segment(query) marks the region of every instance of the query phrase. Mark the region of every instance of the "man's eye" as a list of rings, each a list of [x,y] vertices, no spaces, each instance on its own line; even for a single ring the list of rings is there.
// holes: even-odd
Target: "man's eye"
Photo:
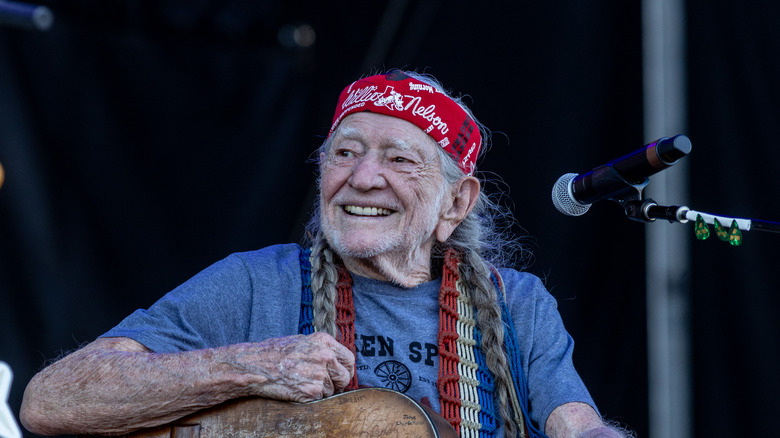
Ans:
[[[398,163],[407,163],[411,162],[410,160],[404,157],[398,156],[392,159],[393,162]]]
[[[355,153],[353,151],[345,149],[341,149],[336,151],[336,156],[341,157],[351,157],[355,156]]]

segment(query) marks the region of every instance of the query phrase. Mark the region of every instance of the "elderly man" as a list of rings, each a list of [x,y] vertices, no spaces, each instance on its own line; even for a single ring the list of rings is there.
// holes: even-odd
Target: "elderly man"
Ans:
[[[475,163],[487,135],[463,104],[443,92],[433,79],[397,70],[355,81],[341,93],[330,134],[319,151],[319,201],[310,224],[306,249],[290,243],[232,255],[201,272],[146,310],[138,310],[97,340],[49,366],[33,378],[26,391],[21,414],[23,424],[36,434],[117,433],[166,423],[190,413],[239,397],[253,396],[301,402],[312,401],[358,387],[390,387],[438,410],[462,436],[623,437],[622,433],[605,426],[572,364],[572,340],[564,329],[554,301],[535,276],[500,266],[517,244],[496,230],[493,220],[502,213],[481,190],[481,183],[474,175]]]

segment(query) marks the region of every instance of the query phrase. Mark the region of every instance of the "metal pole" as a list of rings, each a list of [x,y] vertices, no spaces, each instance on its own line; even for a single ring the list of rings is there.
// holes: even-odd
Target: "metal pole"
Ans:
[[[650,438],[683,438],[693,436],[690,355],[689,314],[689,242],[692,232],[688,227],[659,221],[646,226],[646,267],[648,354],[649,434]],[[686,125],[686,110],[685,13],[683,0],[643,0],[642,5],[643,44],[644,112],[645,140],[684,133]],[[649,196],[664,204],[686,204],[688,175],[687,164],[683,160],[675,166],[654,176],[647,188]]]

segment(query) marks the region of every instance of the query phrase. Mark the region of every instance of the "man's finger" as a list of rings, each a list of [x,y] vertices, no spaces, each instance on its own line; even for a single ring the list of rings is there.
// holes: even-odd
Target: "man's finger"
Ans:
[[[334,352],[336,353],[336,357],[339,363],[351,373],[353,372],[355,363],[355,357],[353,353],[347,348],[340,344],[338,344],[338,347],[334,348]]]
[[[354,367],[347,368],[340,363],[336,363],[327,368],[335,392],[341,392],[350,383],[352,376]]]
[[[351,379],[351,374],[354,373],[355,359],[355,355],[346,347],[330,336],[325,335],[326,343],[331,349],[335,353],[338,363],[348,370]]]

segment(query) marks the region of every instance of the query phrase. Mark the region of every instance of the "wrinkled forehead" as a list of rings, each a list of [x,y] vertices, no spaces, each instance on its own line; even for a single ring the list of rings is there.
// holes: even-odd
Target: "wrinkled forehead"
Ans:
[[[435,140],[414,124],[398,118],[374,113],[357,113],[346,117],[333,133],[331,143],[348,140],[357,142],[367,146],[398,149],[404,151],[418,151],[433,155],[439,147]]]

